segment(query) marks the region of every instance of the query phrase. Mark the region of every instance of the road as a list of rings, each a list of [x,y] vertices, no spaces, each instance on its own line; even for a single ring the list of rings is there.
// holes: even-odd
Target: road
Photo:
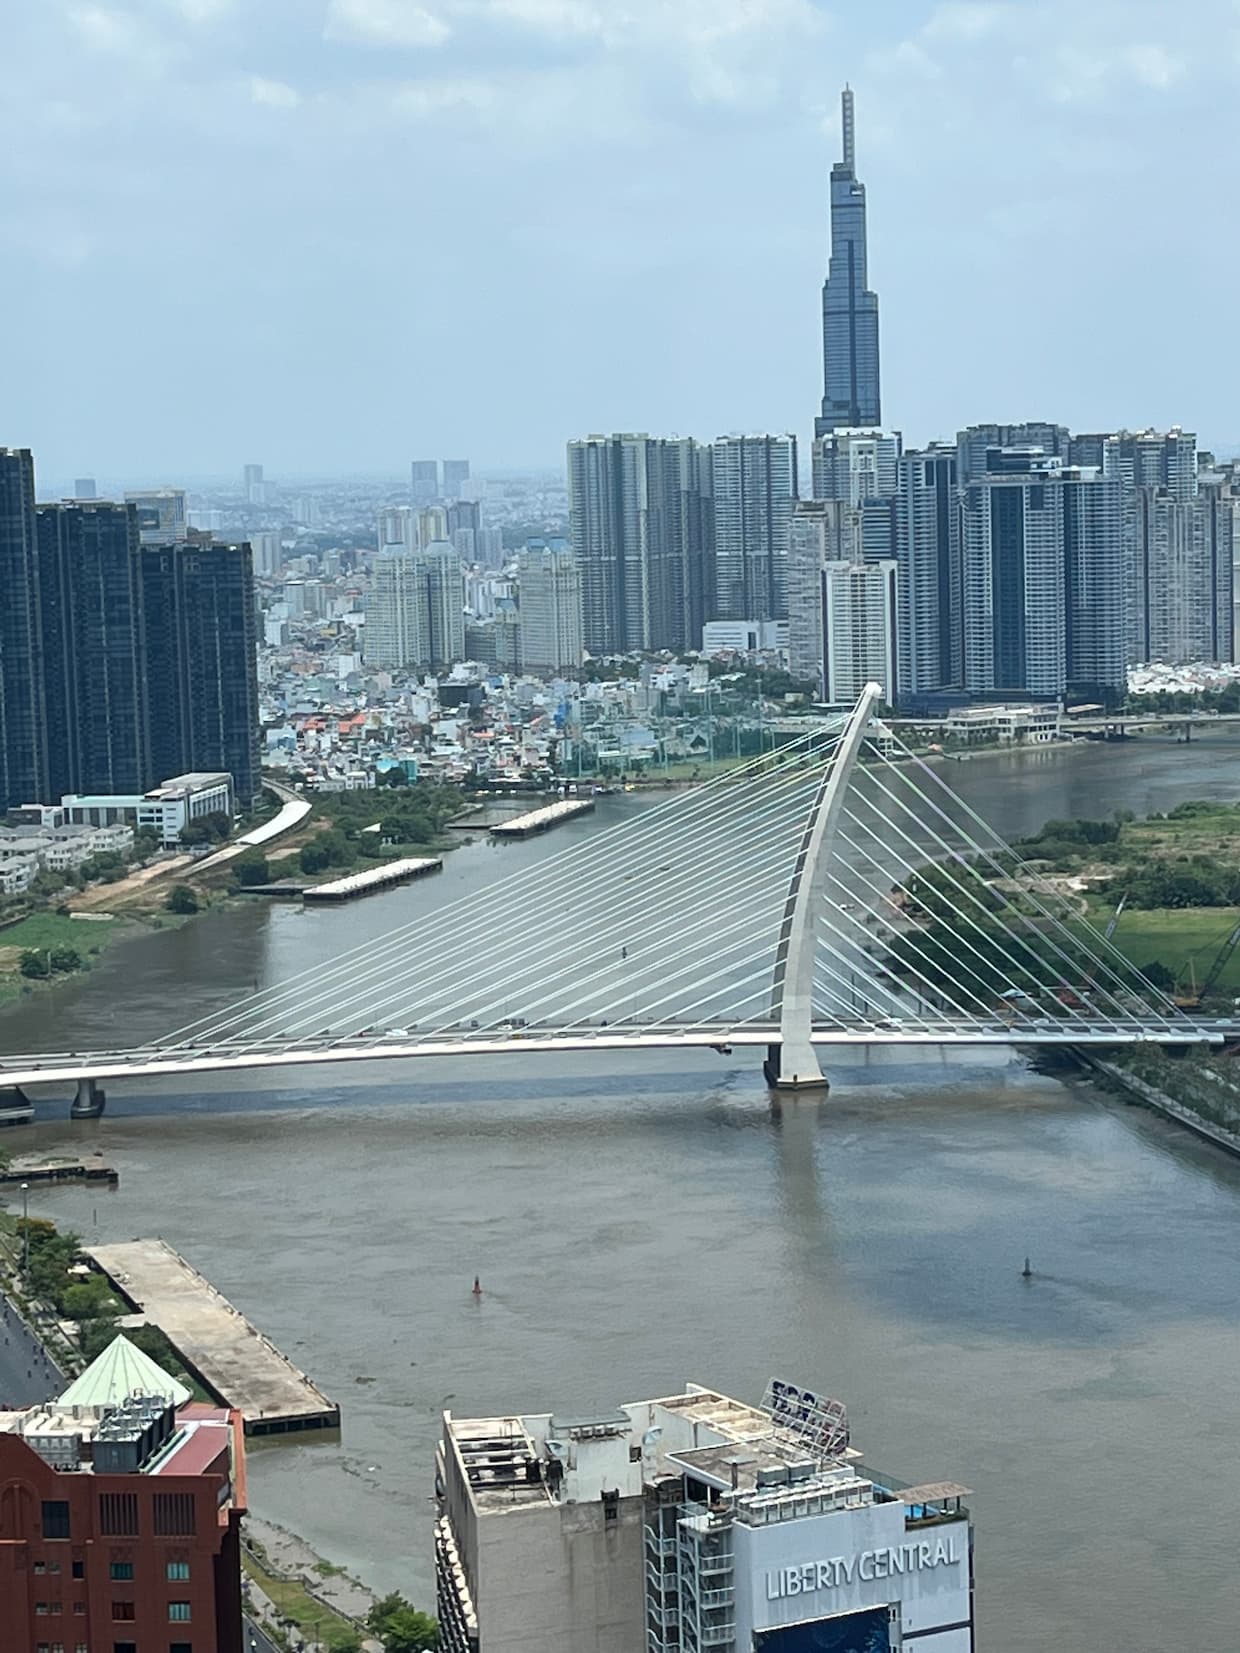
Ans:
[[[280,1653],[279,1649],[257,1622],[247,1614],[243,1619],[246,1653]]]
[[[8,1300],[0,1293],[0,1407],[15,1408],[39,1404],[62,1392],[67,1385],[65,1377],[51,1361]]]

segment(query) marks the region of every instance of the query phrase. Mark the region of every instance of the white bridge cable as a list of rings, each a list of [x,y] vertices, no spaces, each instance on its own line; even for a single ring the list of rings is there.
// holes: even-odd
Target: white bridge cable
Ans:
[[[885,826],[893,830],[911,846],[921,859],[909,868],[912,877],[932,866],[942,872],[955,888],[998,927],[998,910],[987,905],[979,892],[985,892],[999,901],[1019,922],[1019,928],[1001,930],[1009,942],[1022,949],[1039,968],[1034,970],[1017,960],[1005,949],[1000,949],[1009,962],[1036,985],[1051,962],[1019,933],[1024,929],[1050,943],[1051,948],[1077,973],[1081,962],[1065,952],[1059,945],[1054,932],[1049,933],[1036,927],[1028,914],[1012,902],[1006,891],[988,884],[976,870],[963,862],[960,850],[950,844],[871,772],[866,779],[930,836],[947,857],[947,861],[932,861],[928,847],[915,841],[886,811],[881,817]],[[938,893],[954,914],[982,934],[987,934],[983,927],[956,905],[941,888]],[[935,812],[935,806],[900,770],[894,770],[902,783],[907,784],[919,802],[924,802]],[[969,853],[977,858],[984,853],[957,824],[949,821],[949,825],[962,837]],[[1064,1005],[1074,1020],[1089,1022],[1090,1018],[1070,1006]],[[971,878],[974,888],[967,888],[956,875],[953,866]],[[1123,1004],[1108,991],[1107,996],[1118,1009],[1123,1010]],[[1064,928],[1053,915],[1046,916],[1060,932]],[[945,820],[941,810],[936,812]]]
[[[721,851],[712,861],[705,858],[706,838],[695,838],[689,847],[694,860],[676,868],[673,878],[658,874],[637,903],[623,899],[600,919],[588,905],[581,920],[569,930],[559,929],[554,938],[557,954],[566,952],[566,944],[580,935],[594,943],[585,960],[571,953],[564,964],[548,972],[545,961],[535,957],[516,981],[534,980],[539,997],[522,1005],[529,1014],[539,1013],[563,982],[579,987],[602,975],[620,997],[638,992],[648,985],[642,977],[648,961],[658,960],[665,968],[687,954],[692,959],[704,948],[713,948],[725,931],[718,929],[695,933],[695,921],[715,919],[724,903],[731,909],[751,890],[750,904],[756,907],[759,919],[770,905],[769,888],[772,878],[791,857],[792,843],[775,836],[775,831],[798,831],[803,805],[800,793],[778,803],[786,816],[788,801],[793,806],[788,821],[769,826],[770,808],[750,812],[744,819],[745,831],[765,846],[756,856],[732,830],[712,835]],[[663,947],[663,937],[689,936],[691,942],[670,959]],[[614,970],[615,950],[623,949],[630,967],[626,972]],[[684,889],[695,897],[688,905],[678,905],[674,898]],[[617,910],[621,928],[615,935],[605,924]],[[684,853],[662,846],[660,856]],[[592,967],[592,974],[583,973],[582,964]]]
[[[922,983],[929,1001],[945,1000],[955,1007],[966,1020],[980,1016],[993,1020],[994,1007],[975,990],[967,988],[960,981],[953,981],[951,992],[940,979],[928,975],[907,960],[900,960],[901,965]],[[877,922],[890,934],[893,943],[900,942],[930,969],[934,969],[934,958],[921,943],[927,933],[914,921],[907,921],[904,928],[881,912],[870,909]],[[902,971],[897,969],[894,948],[890,946],[887,950],[890,961],[885,967],[898,979]],[[840,831],[846,842],[860,854],[867,855],[867,850]],[[960,936],[966,947],[980,960],[984,957],[966,936]],[[990,967],[1009,988],[1015,985],[998,971],[993,962],[989,961]],[[968,1010],[956,996],[961,994],[976,1007]],[[874,865],[888,877],[890,871],[875,861]]]
[[[733,794],[724,808],[725,817],[748,806],[752,781],[771,776],[807,776],[819,760],[812,747],[827,733],[820,726],[804,738],[737,770],[728,771],[695,791],[663,800],[636,819],[618,821],[595,838],[493,882],[342,955],[327,970],[317,964],[234,1005],[199,1018],[174,1032],[173,1040],[195,1033],[194,1044],[258,1020],[261,1027],[268,1012],[281,1005],[302,1001],[308,982],[322,989],[347,978],[353,982],[359,962],[371,964],[367,977],[387,971],[387,961],[397,954],[410,974],[416,961],[443,953],[443,933],[451,929],[452,940],[459,945],[484,937],[493,949],[528,929],[528,908],[536,894],[560,889],[566,876],[578,877],[591,866],[616,867],[615,849],[629,854],[634,847],[658,841],[665,825],[689,833],[700,816],[709,819],[719,794]],[[523,914],[497,926],[494,913],[501,897],[506,911],[518,900]],[[401,951],[408,938],[417,935],[420,943]]]
[[[894,1007],[903,1010],[908,1009],[900,995],[899,976],[891,968],[873,959],[862,942],[850,938],[846,943],[866,961],[865,972],[867,982],[889,999]],[[908,971],[928,990],[927,997],[932,993],[938,998],[947,999],[965,1020],[973,1015],[948,992],[935,989],[935,984],[912,964]],[[865,903],[861,903],[878,924],[889,930],[893,936],[901,934],[897,926],[879,911]],[[854,886],[845,886],[832,874],[828,874],[829,880],[855,896]],[[887,975],[892,976],[897,985],[890,988],[882,978]],[[918,956],[924,958],[919,949]]]
[[[1121,970],[1109,969],[1109,973],[1123,984],[1126,978],[1135,978],[1142,990],[1148,993],[1165,1008],[1163,1021],[1182,1020],[1182,1012],[1163,991],[1155,987],[1109,938],[1095,929],[1085,920],[1086,928],[1102,947],[1119,962]],[[974,822],[1001,853],[1015,858],[1017,866],[1028,871],[1028,864],[964,799],[953,793],[944,780],[920,758],[911,752],[897,737],[892,737],[912,762],[935,782],[936,786]],[[999,862],[991,849],[979,846],[979,852],[999,875],[1010,876],[1010,871]],[[951,819],[934,801],[922,793],[924,800],[942,819]],[[1098,968],[1108,968],[1098,956],[1082,944],[1082,949]],[[1035,891],[1033,897],[1038,906],[1053,922],[1063,923],[1044,907]]]
[[[442,961],[429,990],[435,998],[456,994],[480,981],[493,984],[497,969],[504,969],[504,998],[510,1002],[519,1002],[521,984],[530,979],[545,987],[551,981],[571,980],[581,975],[583,962],[598,968],[608,966],[612,958],[597,955],[613,941],[612,927],[618,921],[623,929],[614,935],[614,951],[624,946],[634,967],[654,951],[653,938],[668,928],[688,928],[692,909],[672,909],[669,896],[684,886],[694,890],[703,880],[703,848],[709,843],[718,843],[724,852],[717,863],[707,865],[708,873],[728,872],[736,863],[740,847],[733,827],[738,821],[765,827],[770,816],[791,812],[793,826],[801,811],[800,793],[807,790],[803,779],[786,798],[772,797],[756,810],[738,803],[732,818],[717,818],[712,833],[694,836],[687,848],[699,860],[677,867],[674,877],[668,881],[658,871],[648,892],[644,890],[636,903],[624,888],[599,888],[573,904],[570,923],[557,928],[550,939],[557,958],[567,956],[567,962],[548,977],[546,957],[525,951],[515,973],[507,961],[492,958],[461,980],[475,960]],[[685,855],[685,846],[665,838],[659,841],[659,860]],[[381,1016],[390,1004],[407,1001],[403,995],[394,994],[369,1006],[372,1014]],[[585,960],[570,951],[570,942],[583,938],[593,944]],[[607,971],[617,991],[638,971],[634,968],[626,972]],[[698,901],[700,907],[718,906],[718,893],[708,886]],[[766,859],[775,862],[785,852],[777,839]],[[627,881],[647,871],[640,868],[624,877]],[[653,923],[653,928],[643,933],[642,926]],[[525,932],[529,920],[523,919],[520,926]]]
[[[958,804],[985,830],[1002,854],[1011,858],[1011,865],[1002,864],[987,846],[980,843],[920,788],[912,788],[920,801],[964,838],[975,858],[986,862],[1003,881],[1018,884],[1021,897],[1053,927],[1050,932],[1038,928],[1027,909],[1013,902],[1004,886],[987,882],[975,868],[968,869],[981,885],[1008,906],[1031,934],[1050,941],[1055,950],[1076,973],[1080,971],[1083,958],[1117,982],[1121,989],[1129,992],[1123,976],[1140,976],[1128,960],[1116,950],[1116,957],[1123,967],[1122,975],[1109,967],[1092,952],[1085,940],[1076,936],[1065,924],[1063,915],[1070,912],[1065,902],[1060,901],[1059,911],[1052,911],[1041,897],[1036,878],[1028,864],[989,827],[987,823],[940,781],[950,800]],[[887,759],[888,767],[908,784],[907,776]],[[1056,939],[1062,934],[1072,951],[1065,952]],[[914,759],[920,769],[938,779],[920,760]],[[1026,882],[1020,883],[1020,873],[1026,874]],[[871,777],[884,792],[876,777]]]
[[[961,884],[948,864],[929,862],[924,847],[916,843],[889,814],[881,816],[884,826],[907,842],[922,859],[915,863],[907,862],[907,876],[912,877],[929,864],[940,867],[953,886],[984,916],[996,921],[996,911],[987,907],[976,892]],[[1037,975],[1027,964],[1020,961],[975,917],[961,908],[943,891],[939,889],[938,893],[955,916],[997,947],[998,952],[1020,975],[1037,981]],[[1013,979],[1003,976],[993,956],[989,959],[958,929],[954,937],[964,943],[981,962],[1006,981],[1008,991],[1023,991]],[[1023,937],[1001,929],[1002,934],[1016,946],[1023,948],[1035,964],[1045,965],[1045,961]],[[889,849],[886,840],[847,809],[847,816],[864,832],[875,839],[884,849]],[[959,853],[931,831],[938,844],[947,854],[951,862],[959,866]],[[898,799],[877,783],[894,803],[920,825],[925,824]],[[975,874],[977,889],[990,889]],[[929,963],[929,955],[919,948],[920,955]],[[875,866],[884,871],[875,860]],[[1080,1020],[1078,1012],[1071,1011]],[[874,781],[873,775],[866,778]]]
[[[931,999],[945,999],[954,1006],[963,1019],[970,1019],[978,1014],[965,1008],[954,996],[910,963],[909,971],[927,990],[927,996]],[[914,949],[918,958],[929,965],[932,961],[920,946],[890,918],[866,903],[861,903],[879,925],[889,931],[893,938],[905,938]],[[858,845],[841,830],[837,828],[838,835],[852,848],[862,855],[872,860],[862,846]],[[834,873],[829,873],[827,878],[855,897],[855,886],[843,884]],[[878,963],[878,969],[893,976],[899,982],[899,975],[890,964]],[[968,994],[970,998],[985,1010],[983,1003],[975,994]],[[859,947],[860,952],[866,953],[864,947]],[[959,991],[959,983],[954,985]]]
[[[825,732],[820,725],[806,737],[717,776],[692,792],[674,794],[650,808],[638,819],[622,819],[589,838],[540,861],[492,880],[487,886],[467,892],[430,915],[436,920],[450,921],[462,909],[475,909],[488,898],[501,892],[531,894],[531,886],[554,885],[571,863],[606,862],[617,837],[630,838],[659,830],[663,817],[670,812],[689,817],[709,810],[717,794],[752,779],[761,772],[793,767],[806,760],[801,744],[819,737]],[[322,966],[315,964],[220,1011],[205,1015],[175,1032],[172,1036],[216,1021],[239,1003],[267,1002],[295,997],[307,981],[326,979]],[[381,936],[358,944],[337,958],[331,974],[344,973],[357,959],[374,956],[376,949],[395,950],[405,940],[426,930],[426,918],[422,914]],[[493,909],[486,908],[493,920]]]
[[[707,885],[694,908],[676,910],[668,905],[672,891],[696,886],[704,880],[702,859],[681,867],[672,881],[656,883],[637,905],[623,888],[601,886],[575,905],[569,926],[560,926],[549,939],[559,957],[573,940],[610,935],[607,926],[619,918],[626,938],[662,914],[644,940],[628,947],[632,968],[624,973],[608,968],[612,960],[591,957],[585,962],[603,966],[617,997],[627,997],[638,964],[655,951],[653,940],[667,930],[685,930],[698,907],[708,914],[719,906],[720,892]],[[492,925],[486,935],[488,957],[482,966],[456,935],[447,957],[437,934],[430,944],[438,962],[433,981],[416,981],[414,970],[402,971],[402,982],[412,981],[426,1015],[437,1001],[464,1003],[465,994],[479,984],[487,985],[494,1000],[497,972],[503,972],[500,988],[504,1000],[528,1016],[533,1008],[519,997],[525,981],[546,982],[546,959],[525,949],[516,969],[503,957]],[[764,826],[771,815],[788,814],[790,828],[798,829],[809,782],[801,770],[787,782],[786,795],[770,797],[755,811],[751,800],[737,799],[723,816],[715,816],[710,833],[694,835],[687,848],[699,859],[706,844],[716,843],[732,853],[707,866],[708,873],[729,873],[736,864],[746,865],[734,829],[737,824]],[[411,1003],[407,986],[374,1001],[368,982],[379,975],[389,982],[390,973],[380,968],[351,979],[352,994],[333,1005],[335,1021],[352,1019],[352,1007],[362,1003],[372,1024],[392,1006]],[[751,857],[753,876],[733,883],[727,892],[729,899],[749,884],[762,885],[769,869],[790,853],[777,838],[762,857]],[[322,1019],[318,1000],[282,1029],[289,1034]],[[556,981],[580,976],[582,960],[570,955],[568,963],[552,975]],[[684,846],[665,837],[658,841],[659,860],[684,854]],[[511,928],[528,942],[529,916],[521,916]]]
[[[512,1019],[495,1008],[496,995],[502,996],[502,1010],[518,1009],[523,1022],[539,1025],[553,1015],[556,1022],[572,1026],[580,1011],[593,1016],[610,1007],[612,1020],[635,1019],[640,1004],[642,1019],[650,1020],[654,1009],[673,993],[650,1003],[651,983],[635,969],[657,952],[655,944],[664,935],[670,940],[699,914],[708,919],[718,909],[718,893],[711,889],[695,908],[669,916],[652,926],[647,945],[639,951],[628,948],[628,972],[616,969],[614,944],[608,947],[606,958],[574,959],[548,977],[528,963],[522,975],[498,977],[496,960],[470,976],[452,975],[436,980],[415,1005],[419,1032],[431,1035],[458,1026],[462,1018],[485,1012],[491,1024]],[[769,910],[769,881],[764,868],[733,891],[734,910],[741,916],[718,933],[721,941],[737,927],[749,933]],[[661,960],[660,986],[699,976],[703,952],[699,945],[685,957]],[[403,996],[367,1006],[369,1014],[381,1022],[389,1005],[410,1002]],[[449,1015],[449,1022],[435,1022],[436,1015]],[[588,974],[580,967],[584,961],[593,967]],[[627,1017],[618,1007],[631,1006]],[[576,995],[565,1003],[565,993]],[[735,968],[731,957],[727,969]]]
[[[1028,887],[1020,890],[1050,926],[1049,930],[1038,928],[1027,911],[1014,904],[1004,889],[986,882],[973,868],[973,875],[982,887],[996,895],[1011,909],[1023,928],[1049,943],[1051,947],[1076,975],[1082,973],[1083,960],[1094,966],[1092,990],[1099,991],[1098,973],[1104,972],[1130,1000],[1135,993],[1125,980],[1125,974],[1145,986],[1144,977],[1115,949],[1111,949],[1124,967],[1124,975],[1105,964],[1086,943],[1068,930],[1061,917],[1047,908],[1037,891],[1031,870],[986,824],[980,817],[945,787],[948,797],[957,802],[977,821],[1005,854],[1014,857],[1016,867],[1004,867],[989,850],[978,843],[918,787],[907,781],[905,773],[886,759],[887,766],[908,783],[919,800],[963,837],[976,857],[987,862],[1002,879],[1015,882],[1015,874],[1021,870],[1026,871]],[[1124,1016],[1131,1015],[1131,1007],[1111,988],[1101,987],[1102,995]],[[867,778],[898,803],[872,772]],[[1061,935],[1075,952],[1066,952],[1058,943]],[[1095,1018],[1075,1013],[1078,1019],[1088,1023]],[[1074,982],[1068,980],[1065,984],[1075,992],[1079,990]],[[901,804],[906,813],[923,825],[919,818]],[[936,834],[932,834],[944,848],[948,848]]]

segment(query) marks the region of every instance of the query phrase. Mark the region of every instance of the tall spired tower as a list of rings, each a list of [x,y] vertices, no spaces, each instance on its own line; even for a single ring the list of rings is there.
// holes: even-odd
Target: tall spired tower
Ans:
[[[822,291],[824,372],[824,392],[821,414],[815,421],[816,437],[840,428],[881,426],[877,294],[867,289],[866,211],[865,187],[856,178],[854,98],[847,85],[842,94],[843,155],[830,172],[831,251],[828,272]]]

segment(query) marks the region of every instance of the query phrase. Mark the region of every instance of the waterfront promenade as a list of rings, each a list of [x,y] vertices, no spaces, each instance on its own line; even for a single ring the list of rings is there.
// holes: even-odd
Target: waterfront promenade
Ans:
[[[340,1410],[187,1261],[161,1239],[148,1239],[82,1248],[85,1253],[135,1309],[163,1331],[193,1374],[224,1403],[241,1411],[247,1436],[339,1428]]]

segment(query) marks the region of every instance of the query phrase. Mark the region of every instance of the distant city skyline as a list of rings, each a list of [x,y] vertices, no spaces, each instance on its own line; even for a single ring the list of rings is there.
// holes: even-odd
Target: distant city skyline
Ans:
[[[1228,236],[1215,164],[1235,146],[1235,8],[1215,0],[1175,14],[1151,0],[1024,6],[992,0],[895,0],[884,8],[833,10],[815,0],[668,6],[636,0],[618,17],[576,1],[482,7],[459,0],[272,0],[260,15],[232,0],[115,1],[110,6],[30,7],[9,46],[9,90],[1,116],[0,299],[21,322],[6,342],[7,441],[36,450],[44,476],[176,481],[235,474],[260,455],[268,477],[399,473],[417,453],[470,453],[478,469],[558,467],[563,441],[578,431],[639,429],[697,436],[795,429],[804,441],[821,389],[819,290],[826,265],[829,174],[842,145],[834,90],[847,79],[857,88],[870,199],[870,282],[883,301],[884,420],[921,446],[981,418],[1055,417],[1080,430],[1184,424],[1223,452],[1240,445],[1219,324],[1230,302]],[[1177,348],[1134,347],[1166,302],[1165,258],[1132,259],[1132,231],[1174,202]],[[175,281],[142,229],[156,220],[174,220],[200,255],[179,260]],[[143,367],[156,351],[178,394],[152,399]],[[393,211],[403,181],[417,178],[405,210]],[[619,145],[630,161],[619,179],[610,164]]]

